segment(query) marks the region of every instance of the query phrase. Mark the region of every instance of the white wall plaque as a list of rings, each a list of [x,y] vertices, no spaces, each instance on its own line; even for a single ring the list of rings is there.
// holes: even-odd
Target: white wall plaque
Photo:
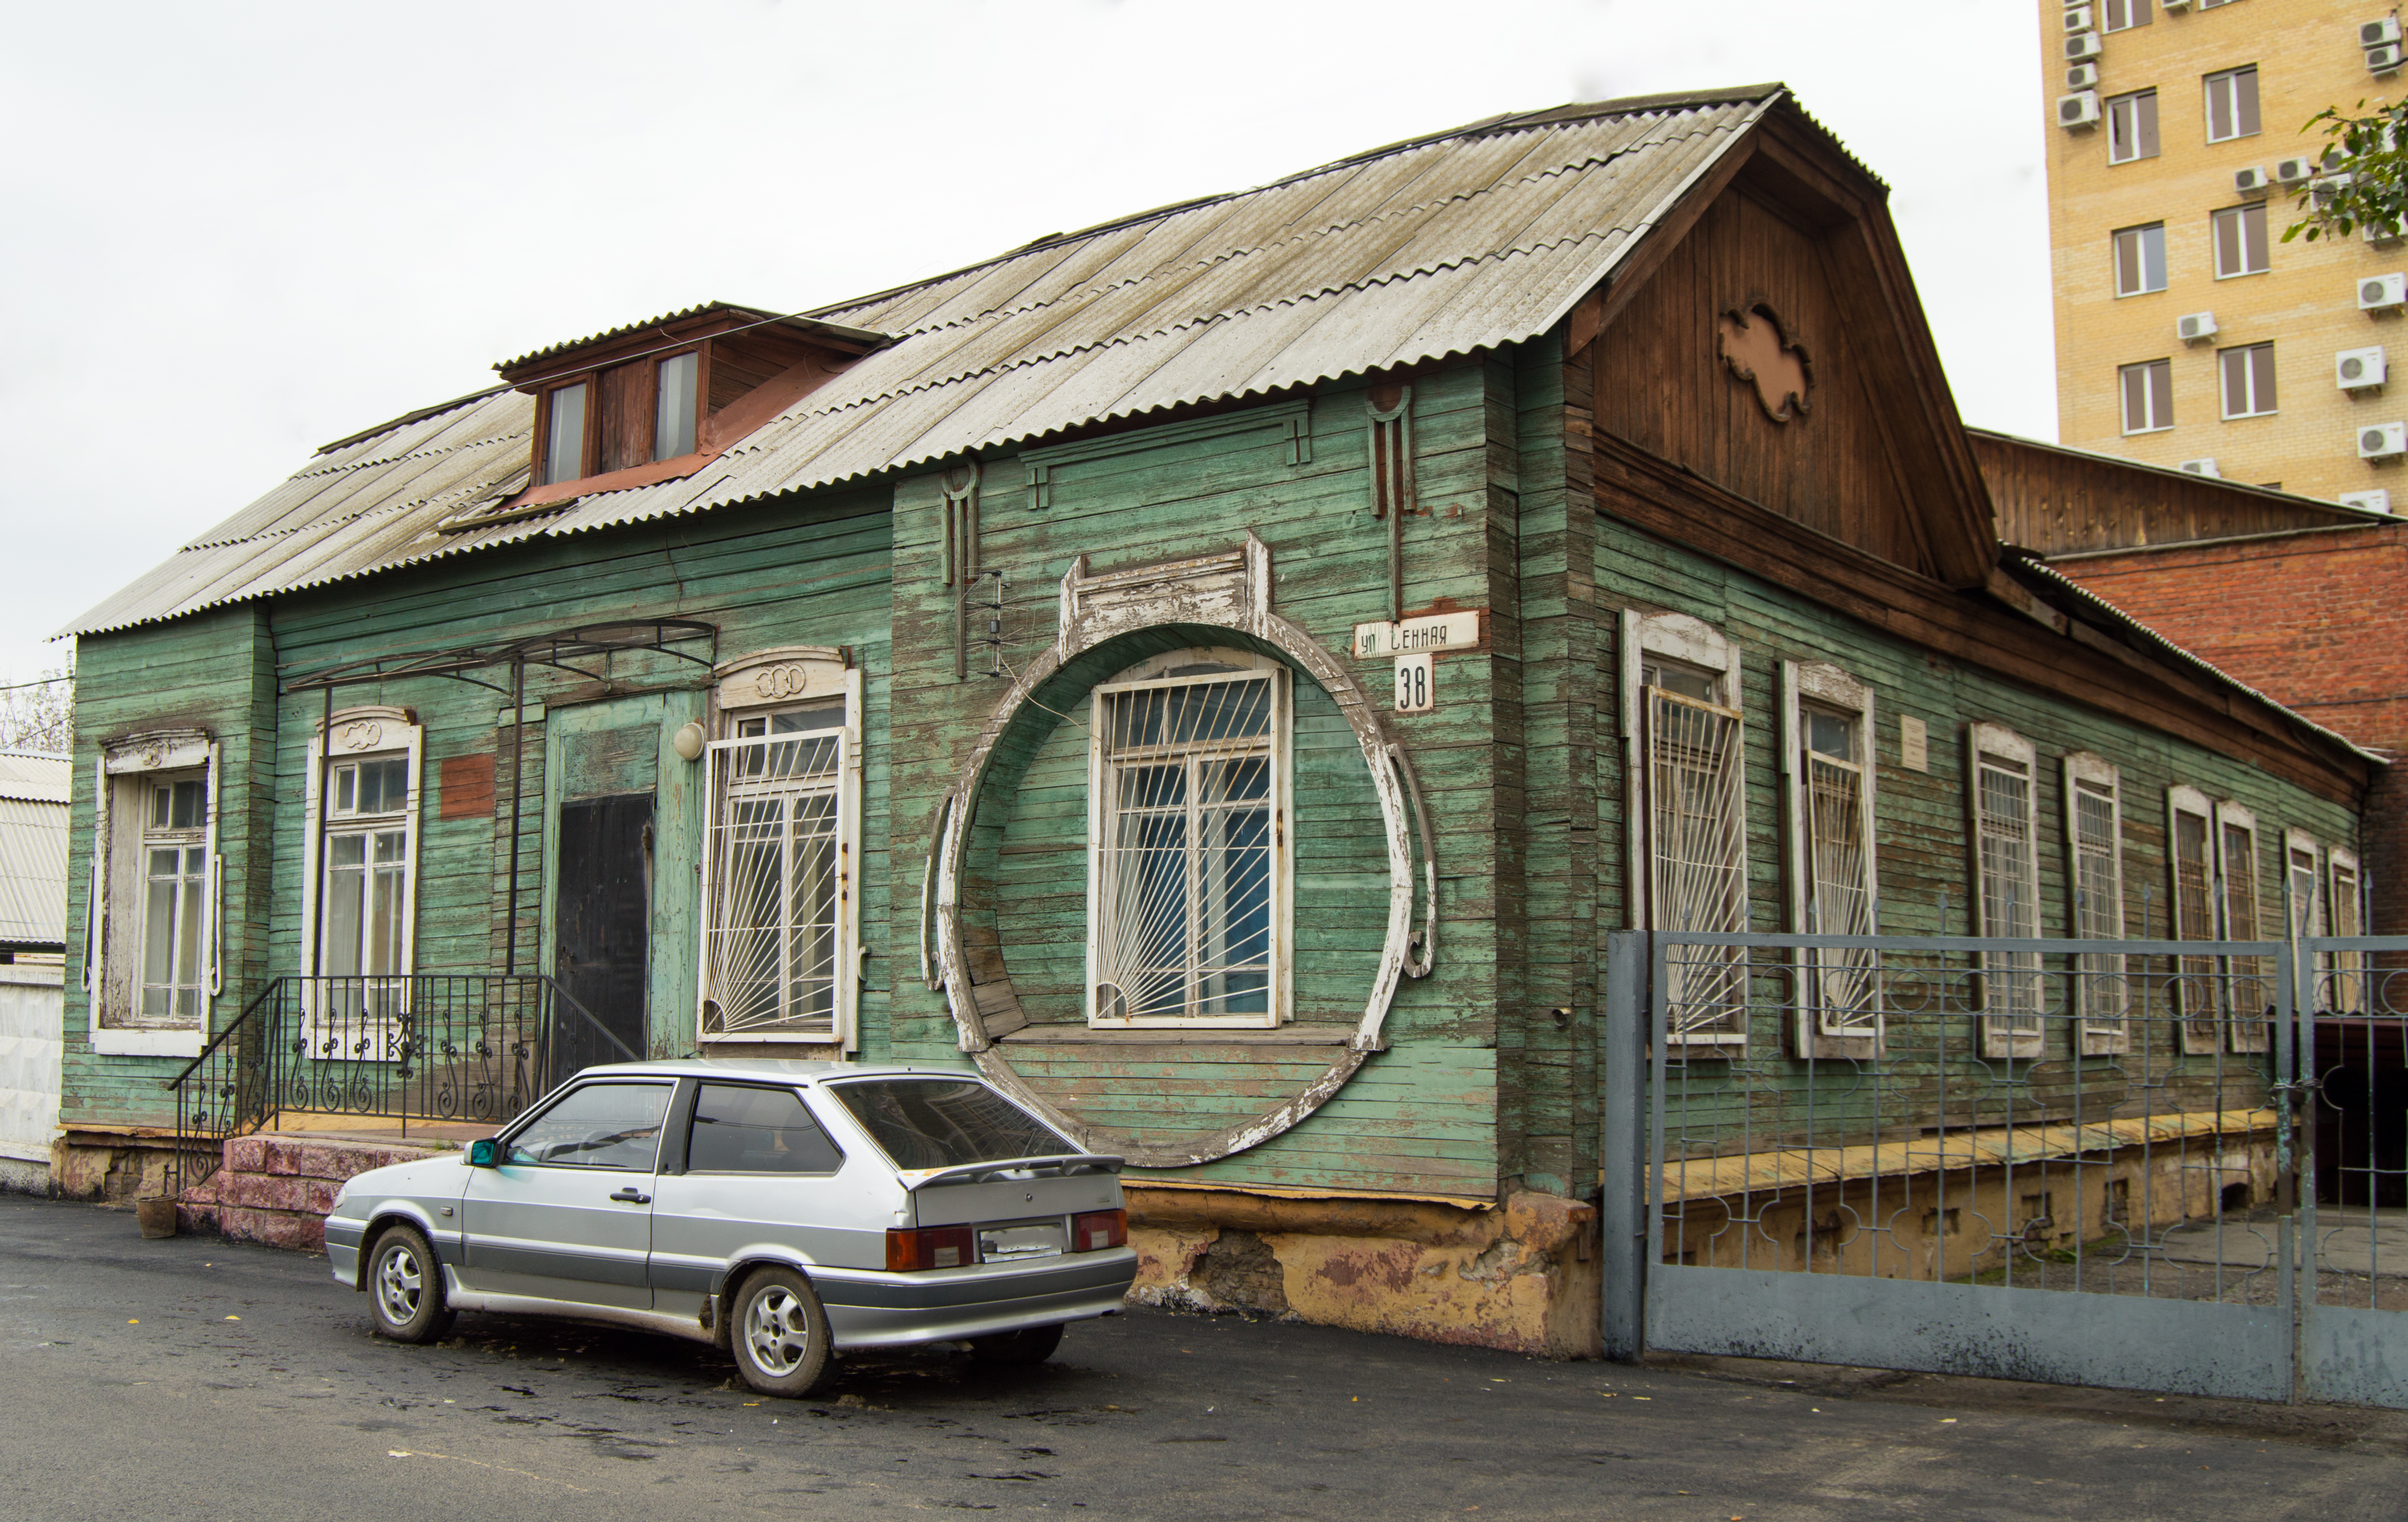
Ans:
[[[1395,661],[1395,708],[1398,712],[1420,712],[1434,710],[1434,659],[1428,652],[1398,654]]]
[[[1927,726],[1924,721],[1914,716],[1902,715],[1899,721],[1899,765],[1905,769],[1920,772],[1928,771]]]
[[[1417,652],[1475,649],[1482,640],[1483,610],[1467,610],[1449,613],[1421,615],[1400,621],[1360,624],[1354,627],[1354,653],[1357,658],[1374,658]]]

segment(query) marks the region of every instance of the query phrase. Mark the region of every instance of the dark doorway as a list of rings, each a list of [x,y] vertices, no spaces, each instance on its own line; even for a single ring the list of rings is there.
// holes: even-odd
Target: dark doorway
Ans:
[[[563,803],[559,813],[554,974],[565,991],[638,1056],[645,1055],[652,834],[654,797],[645,792]]]

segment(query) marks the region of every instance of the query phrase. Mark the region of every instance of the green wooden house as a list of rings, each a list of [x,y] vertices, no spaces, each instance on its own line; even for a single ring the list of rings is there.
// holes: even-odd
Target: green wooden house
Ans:
[[[566,1056],[495,1054],[488,1035],[534,1008],[609,1032],[579,1049],[973,1063],[1097,1148],[1125,1155],[1145,1296],[1557,1354],[1597,1345],[1600,1093],[1637,1053],[1600,1050],[1606,935],[1628,927],[2070,932],[2065,796],[2080,783],[2115,802],[2116,904],[2134,935],[2167,891],[2169,797],[2347,853],[2375,761],[2001,548],[1876,180],[1774,85],[1507,116],[1018,249],[970,268],[798,316],[711,304],[506,361],[500,386],[346,438],[77,623],[79,684],[62,1180],[87,1191],[154,1188],[179,1106],[246,1125],[311,1113],[493,1117]],[[1743,1045],[1806,1071],[1877,1044],[1874,1026],[1789,1027],[1740,1013],[1678,1033],[1699,1059]],[[200,1055],[246,1049],[274,1020],[274,1092],[169,1088]],[[1809,819],[1799,790],[1816,754],[1854,801]],[[1813,866],[1836,827],[1853,852],[1844,883]],[[2012,820],[1969,785],[2019,776]],[[2272,849],[2234,875],[2277,898]]]

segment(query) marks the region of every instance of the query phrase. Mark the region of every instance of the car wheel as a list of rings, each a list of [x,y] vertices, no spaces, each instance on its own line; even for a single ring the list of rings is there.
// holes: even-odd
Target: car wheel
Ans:
[[[821,1302],[805,1276],[790,1269],[765,1268],[747,1277],[734,1299],[731,1319],[731,1344],[740,1377],[749,1387],[763,1395],[798,1399],[817,1390],[832,1371],[829,1326]]]
[[[1063,1336],[1064,1327],[1056,1325],[1026,1328],[970,1340],[969,1346],[974,1357],[983,1362],[1005,1365],[1033,1365],[1044,1362],[1057,1350]]]
[[[423,1343],[439,1339],[452,1326],[456,1316],[446,1302],[442,1270],[424,1235],[410,1226],[395,1226],[378,1238],[371,1258],[367,1283],[377,1334],[408,1343]]]

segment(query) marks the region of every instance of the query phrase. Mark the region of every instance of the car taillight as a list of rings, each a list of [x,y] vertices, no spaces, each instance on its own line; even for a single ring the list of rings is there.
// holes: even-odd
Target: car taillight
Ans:
[[[976,1261],[972,1230],[967,1226],[911,1229],[890,1228],[886,1235],[886,1267],[889,1271],[910,1271],[967,1266]]]
[[[1125,1209],[1074,1214],[1072,1221],[1072,1251],[1093,1251],[1123,1246],[1127,1241],[1126,1213]]]

